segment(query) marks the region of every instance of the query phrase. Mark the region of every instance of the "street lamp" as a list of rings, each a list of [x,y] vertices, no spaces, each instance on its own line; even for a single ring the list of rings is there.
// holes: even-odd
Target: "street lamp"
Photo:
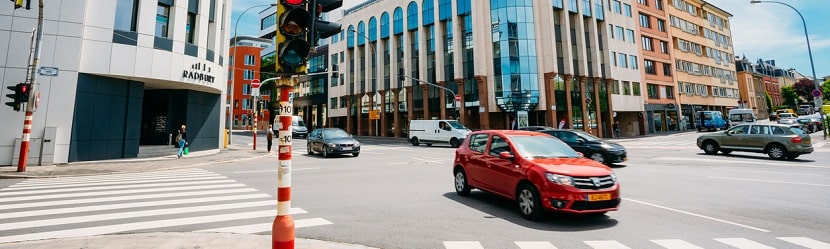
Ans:
[[[239,22],[244,14],[250,10],[257,7],[274,7],[278,4],[274,3],[272,4],[265,4],[252,6],[244,10],[237,18],[234,25],[234,32],[233,39],[234,43],[233,46],[233,50],[231,64],[231,80],[230,97],[229,112],[226,118],[226,127],[229,131],[228,138],[228,143],[230,143],[232,134],[232,128],[231,118],[234,114],[234,93],[236,73],[237,70],[235,61],[237,56],[236,54],[238,39],[237,35],[238,27]]]
[[[806,22],[803,16],[797,9],[790,5],[782,2],[774,1],[769,1],[754,0],[750,1],[751,4],[762,3],[773,3],[785,5],[793,10],[798,14],[802,21],[805,37],[807,43],[808,53],[810,61],[813,79],[813,82],[815,87],[815,91],[820,91],[821,88],[817,77],[816,76],[815,70],[812,53],[807,29]],[[820,116],[823,124],[825,118],[822,106],[823,105],[821,96],[814,96],[814,103],[815,107],[819,109]],[[827,136],[827,132],[825,128],[824,135],[825,140]]]

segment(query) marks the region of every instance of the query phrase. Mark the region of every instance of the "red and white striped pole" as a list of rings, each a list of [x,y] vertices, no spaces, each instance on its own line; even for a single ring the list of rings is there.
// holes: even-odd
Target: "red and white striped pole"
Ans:
[[[20,150],[18,163],[17,172],[25,172],[26,170],[27,161],[29,149],[30,137],[32,125],[33,117],[33,113],[32,108],[28,107],[25,115],[23,131]]]
[[[279,123],[275,124],[279,126],[278,131],[278,176],[277,191],[277,215],[274,220],[272,226],[272,249],[294,249],[295,228],[294,219],[290,216],[291,178],[291,167],[292,147],[291,143],[292,137],[291,131],[293,104],[292,95],[293,88],[291,82],[292,79],[280,79],[277,83],[280,92],[278,109],[279,113]]]

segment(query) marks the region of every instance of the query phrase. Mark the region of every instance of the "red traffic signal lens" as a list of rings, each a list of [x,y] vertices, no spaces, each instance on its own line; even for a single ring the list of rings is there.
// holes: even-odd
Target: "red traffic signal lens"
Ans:
[[[22,94],[25,94],[29,92],[29,88],[28,84],[23,84],[20,86],[20,90]]]
[[[311,18],[307,11],[303,9],[292,9],[281,15],[280,20],[279,26],[280,32],[286,35],[295,36],[303,34],[309,26],[311,22]]]
[[[283,0],[283,3],[288,5],[297,6],[305,3],[305,0]]]

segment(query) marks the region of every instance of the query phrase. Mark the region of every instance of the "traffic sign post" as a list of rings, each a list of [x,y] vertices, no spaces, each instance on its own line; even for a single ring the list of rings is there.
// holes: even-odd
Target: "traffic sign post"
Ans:
[[[251,88],[252,90],[251,95],[254,96],[258,97],[261,96],[260,91],[260,87],[261,83],[260,83],[259,79],[252,79],[251,82]]]

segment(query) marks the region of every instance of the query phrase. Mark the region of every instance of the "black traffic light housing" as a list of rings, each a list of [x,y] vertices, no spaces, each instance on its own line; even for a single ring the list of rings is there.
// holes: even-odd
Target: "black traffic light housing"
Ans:
[[[311,15],[312,19],[311,32],[309,32],[309,40],[312,47],[316,47],[318,44],[320,39],[328,38],[341,32],[341,24],[335,22],[331,22],[320,20],[322,14],[336,9],[342,7],[342,0],[311,0],[311,3],[308,8],[308,11]]]
[[[23,105],[27,103],[29,99],[30,91],[31,89],[30,84],[23,83],[19,83],[14,86],[7,86],[7,89],[12,90],[12,94],[6,94],[7,97],[11,98],[12,102],[5,102],[6,105],[12,107],[14,111],[21,111]]]

